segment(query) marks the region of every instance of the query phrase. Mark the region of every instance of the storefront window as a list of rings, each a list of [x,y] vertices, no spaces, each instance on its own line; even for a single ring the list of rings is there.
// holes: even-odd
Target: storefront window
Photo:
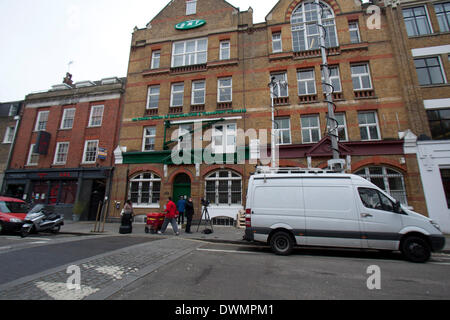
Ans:
[[[401,203],[407,206],[407,198],[404,181],[404,178],[402,174],[392,169],[385,167],[377,167],[369,167],[359,170],[355,174],[359,175],[371,182],[389,194]]]
[[[226,170],[220,170],[222,171],[217,171],[211,174],[205,179],[206,183],[205,190],[206,198],[211,204],[222,205],[240,205],[242,202],[242,177],[238,174],[232,171]]]

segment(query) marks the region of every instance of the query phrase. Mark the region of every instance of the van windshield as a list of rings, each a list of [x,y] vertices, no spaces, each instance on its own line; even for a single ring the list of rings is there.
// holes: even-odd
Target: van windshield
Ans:
[[[4,201],[0,201],[0,212],[7,213],[27,213],[28,211],[28,206],[27,204],[22,202]]]

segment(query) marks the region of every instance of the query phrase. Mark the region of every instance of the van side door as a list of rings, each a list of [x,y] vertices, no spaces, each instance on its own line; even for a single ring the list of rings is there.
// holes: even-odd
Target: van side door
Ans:
[[[400,238],[400,234],[399,233],[402,228],[402,222],[401,215],[395,212],[394,211],[394,203],[387,197],[377,189],[366,187],[358,187],[358,201],[361,223],[363,230],[363,239],[365,239],[368,248],[392,250],[398,250]]]
[[[271,178],[263,179],[255,178],[254,189],[252,203],[252,226],[255,230],[255,240],[262,241],[266,241],[271,231],[280,228],[288,230],[296,237],[297,244],[301,245],[305,243],[304,232],[305,228],[304,207],[303,198],[300,179],[281,179]]]
[[[303,178],[303,184],[305,204],[306,233],[307,237],[307,245],[318,246],[346,247],[357,248],[361,248],[361,231],[360,224],[355,203],[353,187],[351,179],[346,177],[332,177],[328,178],[318,177]]]

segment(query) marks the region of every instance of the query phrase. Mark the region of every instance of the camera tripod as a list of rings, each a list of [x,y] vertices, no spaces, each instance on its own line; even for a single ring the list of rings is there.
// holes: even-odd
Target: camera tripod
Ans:
[[[205,230],[207,230],[206,227],[208,224],[209,223],[212,232],[210,233],[214,232],[212,222],[209,214],[208,207],[209,206],[203,206],[202,215],[200,220],[198,224],[197,231],[198,233],[201,224],[204,219],[205,223]]]

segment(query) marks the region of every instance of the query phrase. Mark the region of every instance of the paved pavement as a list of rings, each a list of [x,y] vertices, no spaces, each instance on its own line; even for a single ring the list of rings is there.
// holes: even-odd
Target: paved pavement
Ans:
[[[229,227],[214,226],[214,233],[210,234],[200,233],[205,227],[201,226],[199,231],[189,235],[182,231],[180,236],[175,236],[172,230],[168,229],[165,235],[159,235],[145,234],[145,224],[134,224],[132,235],[119,235],[119,223],[106,223],[102,232],[92,232],[95,223],[89,222],[67,222],[60,232],[67,235],[73,234],[93,236],[86,238],[106,237],[111,236],[124,237],[124,240],[133,237],[148,238],[147,241],[112,251],[87,258],[83,257],[75,258],[81,260],[67,262],[66,264],[51,268],[43,272],[23,277],[0,285],[0,300],[72,300],[93,299],[97,300],[108,299],[124,288],[175,261],[201,249],[212,242],[249,245],[248,242],[243,241],[244,229]],[[446,252],[450,252],[450,237],[447,237]],[[71,285],[81,283],[79,288],[72,288]],[[197,225],[191,229],[197,231]],[[79,274],[80,282],[76,281]]]
[[[182,230],[179,237],[183,239],[203,240],[213,242],[242,243],[248,244],[248,242],[243,240],[245,229],[241,229],[233,227],[217,226],[213,226],[214,233],[210,234],[205,234],[202,232],[205,228],[204,224],[199,227],[195,223],[191,228],[192,234],[187,234]],[[120,225],[117,223],[105,223],[104,228],[103,225],[96,229],[105,232],[92,232],[94,229],[95,223],[91,222],[75,222],[67,221],[61,229],[61,234],[92,235],[115,235],[119,234],[119,229]],[[139,235],[141,236],[145,234],[145,224],[141,223],[133,223],[133,235]],[[173,236],[174,234],[170,224],[164,236]],[[154,235],[148,234],[149,237],[159,237],[158,235]]]
[[[239,244],[241,243],[248,244],[248,242],[243,240],[245,229],[236,228],[234,227],[214,226],[214,232],[211,234],[205,234],[201,232],[206,228],[202,224],[198,230],[197,225],[193,225],[190,229],[194,232],[191,234],[187,234],[181,231],[180,238],[186,239],[203,240],[201,241],[231,243]],[[94,223],[90,222],[69,222],[61,229],[61,233],[86,235],[93,234],[105,235],[118,234],[120,225],[117,223],[105,223],[104,228],[103,225],[98,229],[105,231],[98,233],[91,232],[94,228]],[[140,235],[145,234],[145,224],[141,223],[133,223],[133,235]],[[446,235],[446,244],[443,253],[450,253],[450,235]],[[173,235],[173,232],[169,223],[169,227],[166,232],[167,237]],[[148,235],[151,236],[158,236],[156,235]]]

